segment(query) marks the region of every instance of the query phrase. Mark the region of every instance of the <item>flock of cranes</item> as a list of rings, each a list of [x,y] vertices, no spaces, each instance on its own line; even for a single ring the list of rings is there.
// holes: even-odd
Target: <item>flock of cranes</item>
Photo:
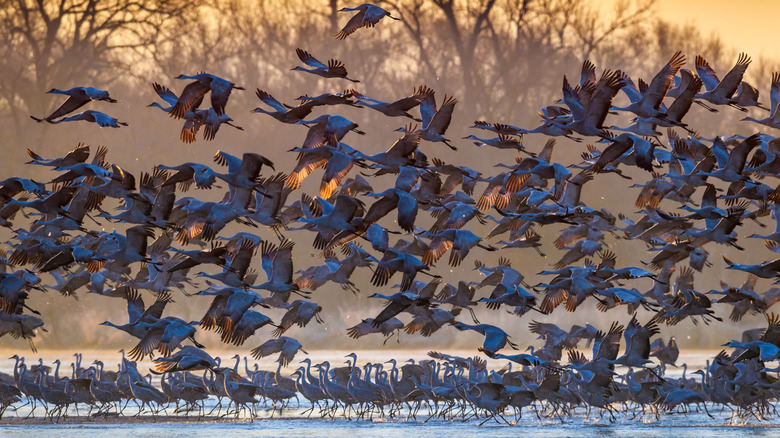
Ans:
[[[13,231],[0,260],[0,334],[32,341],[45,322],[27,303],[30,296],[50,289],[77,298],[82,290],[105,297],[106,306],[127,305],[127,323],[102,322],[136,339],[114,373],[105,371],[101,362],[84,369],[77,360],[68,379],[40,363],[29,367],[18,355],[13,374],[0,382],[2,409],[15,406],[23,399],[44,404],[48,417],[61,416],[80,403],[105,414],[130,399],[154,412],[167,405],[204,414],[202,401],[212,395],[229,400],[230,413],[253,412],[261,397],[283,404],[300,394],[324,415],[395,416],[405,406],[413,416],[424,404],[431,416],[504,418],[504,413],[531,405],[538,415],[562,417],[580,405],[612,415],[616,411],[675,410],[718,403],[742,418],[761,419],[775,413],[780,384],[767,363],[780,360],[780,323],[770,309],[780,298],[780,288],[759,285],[780,277],[780,259],[750,266],[724,258],[728,268],[747,272],[745,283],[707,292],[696,291],[694,276],[713,271],[708,252],[720,245],[741,250],[738,226],[772,215],[778,225],[764,239],[769,252],[780,252],[780,189],[770,186],[780,170],[779,141],[768,134],[701,139],[683,119],[695,103],[713,112],[756,107],[770,113],[766,119],[745,119],[779,129],[780,75],[774,74],[768,109],[759,102],[759,91],[742,79],[751,59],[743,54],[723,79],[698,55],[694,71],[685,69],[686,57],[678,51],[648,83],[610,69],[597,76],[595,66],[586,60],[576,86],[563,76],[562,99],[539,110],[543,124],[532,129],[478,120],[472,127],[497,137],[468,136],[477,146],[513,150],[523,154],[489,175],[432,156],[456,142],[445,136],[458,100],[447,96],[437,105],[434,89],[417,86],[410,95],[387,103],[356,91],[300,97],[298,106],[286,105],[259,88],[256,96],[271,109],[255,108],[280,122],[307,127],[302,145],[291,150],[298,161],[286,174],[260,153],[246,152],[240,158],[219,150],[213,158],[217,166],[192,162],[157,166],[137,176],[108,159],[107,149],[79,145],[62,157],[45,158],[28,149],[30,164],[50,167],[58,175],[45,183],[14,176],[0,182],[0,224]],[[384,309],[347,330],[348,337],[390,338],[402,332],[425,338],[440,330],[455,338],[462,331],[477,331],[485,340],[475,351],[510,366],[490,372],[483,357],[463,358],[432,352],[434,359],[398,366],[395,360],[358,366],[354,353],[346,367],[307,363],[289,377],[281,373],[307,350],[291,335],[328,322],[315,291],[325,287],[341,287],[350,298],[367,289],[352,281],[357,270],[371,270],[372,297],[386,301]],[[215,137],[222,123],[238,128],[225,112],[232,91],[245,89],[210,73],[177,76],[190,81],[178,95],[156,82],[152,88],[167,105],[151,104],[184,123],[180,140],[191,143],[202,127],[206,141]],[[699,380],[666,376],[667,365],[677,366],[678,344],[658,338],[660,325],[721,321],[726,307],[735,323],[747,315],[766,314],[766,325],[746,332],[697,372]],[[332,113],[308,119],[310,113],[343,104],[412,120],[386,152],[366,153],[344,143],[348,135],[365,135],[354,121]],[[649,175],[635,204],[642,212],[637,218],[586,205],[580,196],[605,172],[628,179]],[[70,97],[41,123],[86,120],[114,128],[125,124],[97,110],[68,115],[93,100],[115,102],[107,92],[87,86],[49,92]],[[202,331],[215,331],[226,346],[258,345],[248,351],[255,359],[278,354],[276,372],[254,370],[223,367],[195,337]],[[568,313],[580,310],[586,301],[603,313],[620,307],[632,315],[628,324],[563,328],[536,320],[563,305]],[[538,273],[550,280],[532,285],[525,279],[531,266],[543,263],[541,227],[556,229],[555,248],[563,253],[553,269]],[[651,248],[645,268],[621,265],[609,246],[611,238],[642,242]],[[295,242],[284,235],[290,230],[307,230],[323,263],[296,270],[293,265]],[[172,300],[185,300],[193,294],[212,297],[199,322],[164,314]],[[603,148],[588,142],[582,162],[566,165],[552,160],[557,137],[607,144]],[[309,68],[293,68],[323,77],[350,80],[341,61],[321,62],[300,48],[296,54]],[[390,15],[378,6],[363,4],[337,37],[341,39]],[[468,279],[444,277],[431,270],[447,253],[450,267],[471,261],[480,276]],[[491,312],[507,309],[517,317],[511,329],[478,321],[474,309],[482,305]],[[542,348],[529,347],[530,353],[512,354],[508,350],[523,348],[507,334],[525,326],[544,341]],[[186,193],[191,186],[215,191],[219,179],[229,187],[220,202],[204,201]],[[158,390],[133,362],[157,355],[154,373],[162,375]],[[303,180],[323,168],[319,193],[299,193]],[[637,116],[625,129],[606,125],[608,116],[624,112]],[[550,137],[539,151],[522,141],[524,133]],[[94,224],[119,223],[124,231],[95,230]],[[26,228],[19,224],[20,213],[40,216]],[[593,345],[591,358],[576,349],[582,339]],[[380,175],[396,176],[393,186],[379,188]],[[612,103],[622,91],[630,104],[621,107]],[[492,220],[496,226],[485,235],[478,229]],[[254,269],[258,253],[265,280]],[[242,228],[231,236],[224,232],[227,226]],[[474,324],[461,320],[466,310]],[[210,107],[200,107],[209,93]]]

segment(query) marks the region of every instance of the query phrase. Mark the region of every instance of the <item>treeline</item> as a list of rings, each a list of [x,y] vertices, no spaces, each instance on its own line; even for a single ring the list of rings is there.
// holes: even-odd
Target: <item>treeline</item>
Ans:
[[[569,0],[391,0],[378,3],[404,20],[339,41],[331,37],[350,16],[337,10],[352,3],[336,0],[304,1],[239,0],[223,1],[66,0],[43,2],[12,0],[2,2],[0,77],[0,110],[4,130],[16,143],[31,139],[29,114],[43,113],[55,106],[46,90],[81,85],[133,90],[122,97],[127,105],[144,103],[153,96],[149,85],[152,81],[171,82],[177,74],[204,70],[227,77],[251,89],[260,87],[286,100],[307,92],[334,91],[350,84],[336,80],[313,81],[309,76],[288,71],[298,63],[294,48],[301,47],[322,59],[335,58],[342,60],[353,75],[361,80],[360,91],[388,99],[408,93],[414,85],[424,83],[441,93],[459,97],[458,113],[468,118],[484,118],[531,125],[536,121],[535,109],[559,95],[562,72],[576,77],[580,63],[588,57],[600,68],[622,69],[646,78],[674,52],[682,49],[691,60],[698,53],[723,70],[731,66],[736,52],[714,36],[704,37],[695,28],[672,25],[656,14],[653,0],[625,0],[617,2],[614,10],[602,10],[588,2]],[[773,64],[756,61],[746,79],[766,89]],[[234,108],[256,105],[252,92],[237,96]]]

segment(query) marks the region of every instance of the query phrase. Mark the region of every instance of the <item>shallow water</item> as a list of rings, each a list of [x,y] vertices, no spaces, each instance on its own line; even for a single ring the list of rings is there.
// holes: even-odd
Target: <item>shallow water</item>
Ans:
[[[780,423],[772,421],[763,424],[731,425],[724,423],[722,418],[712,420],[702,414],[690,414],[644,423],[620,419],[614,424],[595,423],[583,417],[566,418],[565,423],[524,419],[511,426],[490,421],[479,427],[481,420],[469,422],[434,420],[424,424],[420,421],[386,421],[376,422],[362,421],[306,419],[258,420],[251,422],[204,422],[137,424],[129,424],[25,425],[2,426],[2,436],[46,437],[57,436],[72,436],[87,437],[111,435],[142,437],[166,437],[211,438],[217,435],[221,437],[247,436],[268,437],[392,437],[439,438],[447,436],[488,436],[492,438],[528,435],[542,437],[612,436],[621,437],[727,437],[748,434],[759,437],[776,437],[780,435]]]
[[[731,410],[709,406],[713,419],[691,406],[691,412],[683,414],[676,411],[657,418],[651,414],[635,416],[634,412],[616,413],[615,423],[610,423],[606,413],[603,417],[594,409],[589,416],[585,408],[578,408],[569,416],[538,420],[532,408],[524,408],[522,418],[517,418],[509,409],[500,419],[487,419],[481,414],[479,419],[459,420],[444,420],[437,417],[426,422],[430,413],[423,407],[414,418],[409,418],[406,409],[393,419],[351,420],[338,416],[334,419],[308,418],[306,410],[310,405],[303,399],[300,407],[294,402],[280,414],[264,404],[259,405],[256,413],[258,417],[251,421],[244,415],[237,419],[231,415],[221,420],[214,416],[202,421],[184,419],[180,416],[169,420],[163,416],[174,411],[170,407],[156,422],[147,414],[136,420],[137,409],[131,401],[121,417],[89,418],[82,408],[81,417],[72,417],[59,424],[39,418],[44,412],[39,408],[34,419],[23,419],[29,412],[29,407],[22,407],[16,412],[8,412],[0,422],[0,435],[5,436],[44,437],[58,436],[87,437],[110,435],[142,437],[172,437],[203,438],[245,436],[274,437],[395,437],[438,438],[453,436],[488,435],[492,438],[528,435],[542,437],[606,436],[627,437],[726,437],[745,434],[770,437],[780,436],[780,418],[774,417],[759,421],[753,417],[746,421],[732,418]],[[217,398],[212,397],[204,403],[206,413],[215,407]],[[68,415],[76,415],[75,409],[71,408]]]

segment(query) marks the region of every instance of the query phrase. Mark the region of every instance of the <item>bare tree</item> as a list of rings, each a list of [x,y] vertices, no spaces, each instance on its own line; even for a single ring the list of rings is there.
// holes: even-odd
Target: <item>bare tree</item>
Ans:
[[[66,87],[87,84],[108,85],[121,74],[125,74],[128,70],[115,67],[127,64],[134,54],[148,54],[146,50],[158,44],[166,26],[182,16],[187,9],[194,7],[192,3],[181,1],[109,0],[61,0],[57,1],[5,0],[0,3],[0,32],[3,44],[0,65],[0,104],[6,107],[15,127],[27,113],[45,111],[41,93],[53,87]]]

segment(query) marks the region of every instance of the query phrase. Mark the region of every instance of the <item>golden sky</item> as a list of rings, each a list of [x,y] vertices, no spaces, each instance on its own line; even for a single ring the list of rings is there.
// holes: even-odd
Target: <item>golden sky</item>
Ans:
[[[780,58],[780,0],[657,0],[657,16],[678,24],[695,24],[705,36],[714,33],[720,36],[726,45],[747,53],[755,59],[761,56]],[[615,0],[599,0],[606,5],[613,4]]]

